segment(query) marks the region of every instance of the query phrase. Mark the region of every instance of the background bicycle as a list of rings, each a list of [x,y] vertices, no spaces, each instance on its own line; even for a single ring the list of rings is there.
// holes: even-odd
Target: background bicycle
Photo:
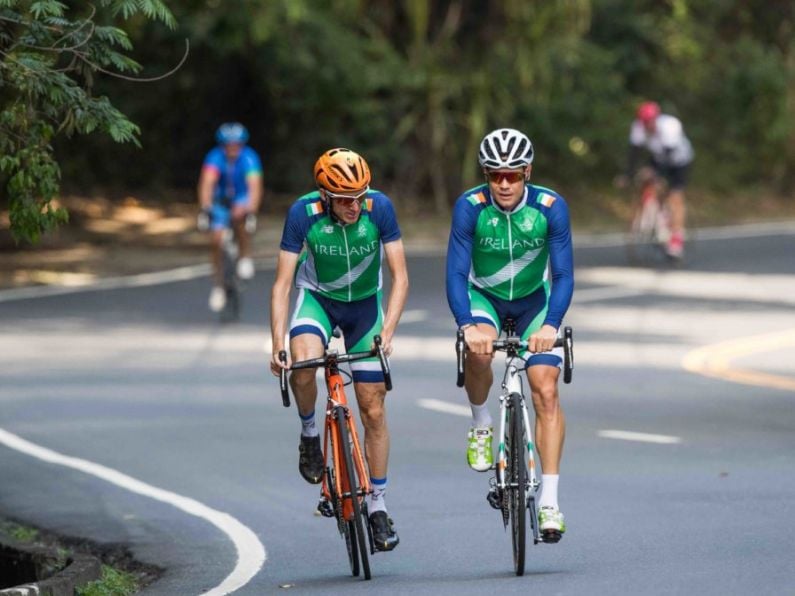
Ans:
[[[505,370],[501,386],[498,440],[498,454],[493,468],[497,473],[489,481],[490,488],[486,499],[492,507],[500,511],[505,528],[511,528],[514,569],[518,576],[524,575],[526,552],[527,520],[529,516],[535,544],[545,541],[557,542],[561,534],[552,532],[542,536],[539,531],[535,499],[539,484],[533,438],[524,390],[524,373],[528,364],[519,354],[528,348],[528,342],[514,335],[514,321],[507,319],[504,326],[505,339],[493,340],[493,350],[506,352]],[[556,341],[555,347],[563,347],[563,378],[565,383],[571,383],[574,363],[573,348],[573,332],[571,327],[565,327],[561,338]],[[463,387],[465,379],[465,359],[467,351],[463,331],[459,329],[456,342],[457,364],[457,386]]]
[[[219,318],[222,323],[234,322],[239,320],[242,307],[242,295],[246,286],[246,281],[241,278],[238,273],[238,262],[240,255],[240,248],[233,228],[229,226],[223,229],[222,244],[222,254],[223,288],[225,299],[223,307],[219,312]],[[201,211],[197,219],[197,228],[204,233],[209,230],[212,222],[211,212]],[[256,231],[257,221],[255,214],[247,214],[244,226],[247,234],[252,234]]]
[[[374,339],[375,346],[371,351],[343,354],[327,349],[323,357],[292,363],[291,369],[324,368],[327,391],[327,401],[323,447],[324,467],[320,498],[317,509],[322,516],[336,519],[339,533],[344,538],[352,576],[358,576],[362,572],[366,581],[371,578],[368,554],[376,553],[365,497],[371,492],[368,469],[359,438],[356,420],[348,404],[344,387],[352,383],[352,375],[338,366],[341,364],[378,356],[387,391],[392,389],[391,374],[386,356],[381,346],[381,337],[377,335]],[[280,387],[284,406],[289,407],[290,403],[286,369],[282,369],[280,376]],[[286,351],[282,351],[279,355],[281,362],[287,362]]]
[[[627,256],[630,264],[645,265],[666,262],[667,258],[665,248],[671,236],[670,216],[660,196],[665,196],[659,186],[665,182],[656,176],[653,170],[647,167],[640,170],[637,175],[633,187],[633,214],[627,240]]]

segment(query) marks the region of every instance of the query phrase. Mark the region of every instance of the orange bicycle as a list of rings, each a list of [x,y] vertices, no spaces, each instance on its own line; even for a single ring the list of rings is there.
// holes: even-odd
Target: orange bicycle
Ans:
[[[377,356],[380,361],[387,391],[392,389],[391,374],[380,336],[374,336],[375,348],[370,351],[345,354],[340,355],[336,350],[327,350],[323,357],[293,363],[290,370],[324,367],[328,394],[323,447],[324,467],[318,511],[325,517],[336,518],[339,533],[345,540],[352,576],[359,576],[361,569],[366,580],[371,578],[368,554],[376,553],[369,521],[365,496],[372,492],[368,471],[359,440],[356,422],[347,401],[344,386],[352,382],[351,375],[339,368],[340,364]],[[286,370],[282,369],[280,376],[280,385],[284,406],[289,408],[290,402]],[[286,352],[281,350],[279,357],[282,362],[287,362]]]

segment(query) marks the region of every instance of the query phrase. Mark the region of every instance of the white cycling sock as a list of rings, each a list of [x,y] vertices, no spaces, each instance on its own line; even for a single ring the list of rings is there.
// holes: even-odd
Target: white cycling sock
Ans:
[[[387,511],[385,503],[385,493],[387,482],[387,478],[377,478],[371,477],[370,480],[372,488],[372,493],[367,497],[368,516],[377,511]]]
[[[473,426],[478,427],[488,427],[492,426],[492,419],[486,403],[479,405],[474,404],[470,402],[470,406],[472,414]]]
[[[299,413],[300,418],[302,427],[301,435],[305,437],[314,437],[319,436],[319,432],[317,427],[315,423],[315,414],[313,410],[308,416],[304,416]]]
[[[544,507],[552,507],[558,510],[558,487],[559,475],[542,474],[541,493],[539,500],[539,508]]]

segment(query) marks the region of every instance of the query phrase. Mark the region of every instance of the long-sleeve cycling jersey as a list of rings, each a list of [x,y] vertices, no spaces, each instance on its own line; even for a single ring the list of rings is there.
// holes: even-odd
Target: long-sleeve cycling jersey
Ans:
[[[398,240],[401,235],[392,203],[387,196],[378,191],[370,190],[366,195],[358,222],[344,224],[332,218],[328,208],[317,191],[302,196],[292,205],[285,222],[280,246],[282,250],[300,254],[305,244],[306,250],[299,261],[295,278],[296,287],[313,290],[330,299],[346,302],[361,300],[375,294],[382,286],[382,244]]]
[[[446,282],[448,302],[459,326],[474,322],[470,309],[469,283],[481,290],[498,298],[511,301],[527,296],[548,282],[548,268],[551,272],[551,287],[548,299],[548,310],[544,323],[558,328],[570,304],[574,286],[571,234],[568,208],[564,199],[554,191],[527,183],[524,196],[516,207],[508,213],[493,201],[487,184],[467,191],[457,199],[454,209],[448,247]]]

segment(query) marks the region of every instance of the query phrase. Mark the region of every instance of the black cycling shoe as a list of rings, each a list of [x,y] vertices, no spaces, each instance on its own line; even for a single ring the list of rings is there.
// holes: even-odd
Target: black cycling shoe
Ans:
[[[399,538],[394,529],[394,525],[392,519],[388,517],[387,513],[383,511],[376,511],[369,516],[369,521],[371,526],[374,545],[377,551],[392,551],[399,543]]]
[[[301,436],[299,447],[299,471],[302,477],[308,482],[312,484],[317,484],[321,482],[324,462],[320,442],[320,436],[310,437]]]

